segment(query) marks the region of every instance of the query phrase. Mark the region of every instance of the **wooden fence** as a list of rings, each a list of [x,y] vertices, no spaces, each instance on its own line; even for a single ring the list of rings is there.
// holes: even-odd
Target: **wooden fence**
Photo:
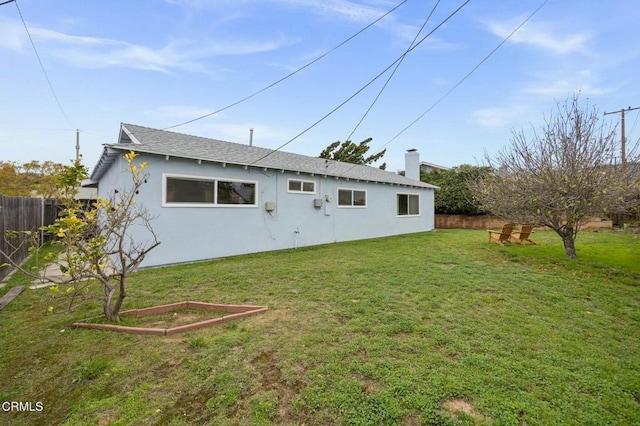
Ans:
[[[477,230],[494,229],[499,229],[509,221],[492,215],[470,216],[460,215],[453,215],[435,214],[435,229],[473,229]],[[595,218],[582,226],[583,229],[594,228],[612,228],[612,220],[602,220]]]
[[[435,229],[480,229],[484,230],[486,229],[501,228],[505,222],[505,220],[493,215],[467,216],[468,215],[455,215],[435,214]]]
[[[634,212],[626,213],[617,213],[610,215],[614,226],[618,226],[622,227],[625,223],[632,222],[640,223],[640,209],[638,209]]]
[[[24,239],[14,238],[7,238],[6,231],[28,231],[37,232],[41,226],[46,226],[52,224],[56,219],[61,207],[59,201],[47,199],[24,197],[11,197],[0,194],[0,251],[11,256],[12,261],[18,264],[28,257],[28,244],[24,244]],[[12,268],[8,267],[0,267],[0,281],[10,272]],[[0,264],[9,263],[9,259],[0,252]]]

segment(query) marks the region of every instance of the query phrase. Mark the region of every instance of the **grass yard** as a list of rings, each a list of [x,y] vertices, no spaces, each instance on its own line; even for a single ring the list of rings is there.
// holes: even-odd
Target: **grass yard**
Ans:
[[[267,312],[203,330],[166,337],[131,335],[102,331],[69,329],[70,322],[99,314],[98,306],[86,306],[70,315],[44,315],[46,290],[27,290],[0,312],[0,401],[42,402],[42,411],[20,412],[0,411],[0,424],[128,425],[132,424],[185,425],[341,424],[356,425],[629,425],[640,424],[640,243],[636,234],[582,231],[577,240],[578,260],[567,261],[559,238],[550,232],[536,232],[533,237],[540,245],[503,247],[487,243],[486,231],[441,230],[426,233],[229,258],[215,261],[142,271],[133,275],[124,310],[187,300],[269,306]],[[22,279],[17,274],[0,295]]]

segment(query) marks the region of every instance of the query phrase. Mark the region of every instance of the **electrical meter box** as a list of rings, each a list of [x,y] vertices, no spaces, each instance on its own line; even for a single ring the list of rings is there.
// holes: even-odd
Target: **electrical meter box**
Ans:
[[[317,198],[313,200],[313,206],[316,208],[321,208],[323,204],[323,200],[321,198]]]
[[[265,210],[268,212],[274,211],[276,209],[276,205],[275,202],[271,201],[266,201],[265,204]]]

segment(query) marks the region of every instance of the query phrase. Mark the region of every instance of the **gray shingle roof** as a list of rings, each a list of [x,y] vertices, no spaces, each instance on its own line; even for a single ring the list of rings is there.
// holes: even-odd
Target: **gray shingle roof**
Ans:
[[[113,150],[131,151],[205,161],[266,168],[376,182],[387,183],[426,188],[438,188],[435,186],[376,168],[297,154],[218,140],[188,135],[122,123],[119,143],[106,145],[104,153],[93,171],[91,179],[97,182],[114,160]]]

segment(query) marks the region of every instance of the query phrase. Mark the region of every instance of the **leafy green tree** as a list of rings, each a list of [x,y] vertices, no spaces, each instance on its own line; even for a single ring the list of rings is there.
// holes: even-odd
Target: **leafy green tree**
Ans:
[[[577,95],[562,104],[558,104],[557,111],[546,119],[539,132],[533,131],[530,137],[522,131],[513,133],[510,145],[500,150],[494,159],[487,157],[486,161],[496,172],[469,185],[483,208],[512,221],[550,227],[562,238],[567,258],[576,258],[575,239],[583,224],[595,216],[603,216],[610,212],[627,208],[626,204],[637,194],[640,176],[637,150],[632,149],[626,164],[617,164],[617,155],[620,151],[615,130],[598,123],[600,115],[595,108],[581,107]]]
[[[56,179],[63,170],[65,166],[62,164],[49,161],[45,161],[41,163],[38,161],[31,161],[23,164],[15,162],[6,162],[0,161],[0,193],[9,196],[41,196],[45,198],[53,198],[57,197],[56,188]]]
[[[344,142],[337,141],[332,143],[320,153],[319,158],[329,159],[344,162],[356,164],[367,165],[374,163],[383,157],[387,150],[385,149],[376,154],[365,157],[370,148],[369,143],[374,139],[370,137],[356,144],[348,140]],[[384,163],[378,167],[384,171],[386,168],[386,163]]]
[[[435,213],[442,214],[477,215],[486,214],[487,212],[479,208],[479,205],[474,196],[468,184],[471,181],[475,181],[491,173],[491,169],[487,167],[481,167],[464,164],[449,170],[435,170],[429,173],[421,173],[421,181],[439,186],[441,189],[435,192]]]

